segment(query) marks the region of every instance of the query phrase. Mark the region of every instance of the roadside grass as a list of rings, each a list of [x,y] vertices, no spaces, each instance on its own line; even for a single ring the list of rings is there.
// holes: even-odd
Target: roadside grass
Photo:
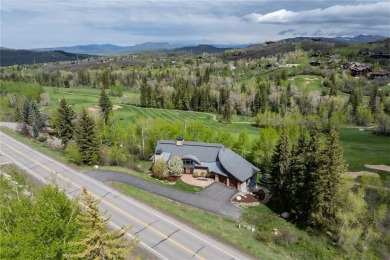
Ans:
[[[238,229],[236,222],[208,212],[189,206],[161,197],[156,195],[119,182],[113,182],[112,185],[119,189],[122,192],[127,195],[150,205],[159,210],[176,218],[201,231],[216,237],[220,238],[243,251],[253,255],[257,258],[272,259],[282,259],[286,258],[288,254],[282,249],[278,252],[273,252],[273,250],[256,240],[251,232],[245,229]]]
[[[233,246],[260,259],[340,259],[340,251],[331,245],[327,237],[320,235],[309,235],[306,230],[301,230],[296,227],[279,216],[265,205],[256,206],[244,209],[244,214],[240,222],[227,219],[217,215],[212,214],[196,208],[172,201],[122,183],[114,182],[111,184],[125,194],[131,197],[144,202],[160,211],[170,215],[178,219],[203,232],[222,239]],[[277,228],[279,232],[278,237],[272,234],[273,228]],[[255,227],[255,232],[248,230],[248,226]],[[237,228],[239,223],[241,224],[241,228]]]
[[[367,170],[367,168],[363,165],[368,164],[381,164],[390,165],[390,138],[388,137],[375,135],[365,130],[361,131],[357,128],[340,128],[340,137],[342,145],[344,149],[344,157],[348,165],[348,170],[353,171]],[[368,171],[372,171],[371,169]]]
[[[35,149],[41,152],[56,158],[57,159],[63,162],[67,162],[67,158],[62,152],[53,150],[46,146],[41,142],[32,138],[28,138],[19,134],[19,133],[13,131],[5,127],[0,127],[0,130],[19,141],[30,146]]]
[[[19,141],[30,146],[35,149],[60,161],[67,164],[78,170],[87,171],[92,170],[92,166],[78,166],[70,163],[68,159],[62,152],[53,150],[46,146],[42,143],[36,140],[28,138],[17,133],[5,127],[0,127],[0,130],[14,138]],[[99,168],[102,170],[108,170],[120,172],[132,175],[140,178],[145,180],[153,182],[157,184],[175,189],[185,191],[196,192],[201,190],[201,187],[195,186],[185,183],[180,180],[173,184],[172,184],[158,180],[146,174],[146,171],[142,173],[128,168],[115,166],[103,166]],[[146,162],[140,161],[141,169],[145,169],[151,162]]]

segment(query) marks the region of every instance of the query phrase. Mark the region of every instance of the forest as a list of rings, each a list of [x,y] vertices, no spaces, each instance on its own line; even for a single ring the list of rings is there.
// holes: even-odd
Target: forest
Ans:
[[[261,207],[246,211],[258,222],[257,231],[252,237],[257,241],[277,248],[284,247],[289,256],[302,257],[307,250],[308,237],[319,235],[316,257],[327,259],[345,253],[348,258],[385,258],[390,256],[390,212],[389,203],[390,172],[367,169],[366,164],[379,164],[390,165],[390,62],[386,56],[390,51],[389,40],[365,44],[344,44],[306,40],[290,43],[277,42],[261,44],[242,49],[228,50],[221,54],[177,54],[153,52],[102,58],[91,58],[73,63],[67,62],[1,67],[0,121],[18,121],[20,133],[34,140],[39,144],[61,153],[67,161],[83,167],[87,165],[113,166],[134,169],[138,163],[145,164],[153,154],[158,139],[171,140],[181,136],[187,141],[222,143],[260,168],[259,185],[267,185],[273,197],[267,206],[277,215],[287,211],[292,215],[280,239],[270,236],[260,218]],[[345,173],[370,170],[378,177],[364,176],[353,179],[346,178]],[[305,235],[297,235],[299,227],[305,231]],[[269,183],[261,183],[261,178],[268,179]]]

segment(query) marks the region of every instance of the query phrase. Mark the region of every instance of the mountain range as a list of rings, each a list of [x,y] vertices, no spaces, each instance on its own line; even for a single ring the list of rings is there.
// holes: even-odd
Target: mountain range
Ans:
[[[195,54],[206,53],[221,53],[228,49],[239,48],[245,48],[256,44],[229,45],[217,44],[210,45],[208,44],[200,44],[191,46],[180,44],[173,44],[165,42],[147,42],[130,46],[121,46],[110,44],[101,44],[79,45],[68,47],[63,47],[43,48],[28,50],[18,50],[0,47],[0,66],[8,66],[18,64],[30,64],[47,62],[66,61],[73,61],[79,59],[83,59],[94,56],[125,54],[149,51],[161,51],[172,54],[177,53],[190,53]],[[346,44],[367,43],[387,39],[387,37],[376,35],[359,35],[354,37],[337,37],[333,38],[317,37],[300,37],[290,38],[282,40],[287,43],[292,42],[296,42],[315,38],[320,39],[325,42],[338,42]]]

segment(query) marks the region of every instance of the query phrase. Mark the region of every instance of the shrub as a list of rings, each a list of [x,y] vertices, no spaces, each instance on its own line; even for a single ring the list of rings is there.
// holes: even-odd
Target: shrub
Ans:
[[[48,139],[46,137],[42,136],[41,135],[38,139],[39,142],[44,142]]]
[[[78,148],[76,144],[72,142],[69,142],[66,147],[64,152],[67,157],[68,157],[69,161],[78,165],[80,165],[82,162],[82,155]]]
[[[171,176],[179,176],[182,174],[183,170],[183,163],[182,159],[179,156],[175,156],[169,160],[168,163],[168,169]]]
[[[152,170],[155,177],[161,180],[167,178],[169,173],[169,171],[166,162],[162,159],[157,159],[152,167]]]

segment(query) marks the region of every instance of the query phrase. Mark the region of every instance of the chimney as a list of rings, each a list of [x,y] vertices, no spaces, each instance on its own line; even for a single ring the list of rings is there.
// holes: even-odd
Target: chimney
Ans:
[[[157,160],[162,158],[162,148],[161,150],[160,148],[156,150],[154,160],[157,161]]]
[[[184,138],[181,136],[179,136],[176,140],[176,146],[182,146],[184,141]]]

